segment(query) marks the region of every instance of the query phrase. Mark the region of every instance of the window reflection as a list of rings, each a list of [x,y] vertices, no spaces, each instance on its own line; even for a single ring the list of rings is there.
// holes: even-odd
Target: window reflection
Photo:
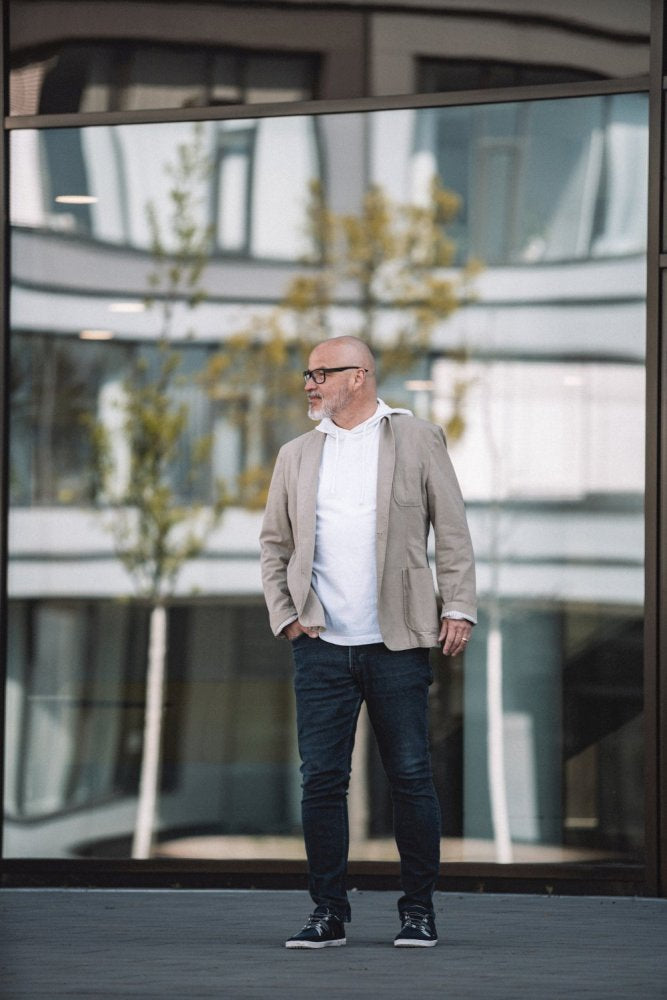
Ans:
[[[383,397],[444,425],[466,499],[478,559],[482,613],[463,665],[437,662],[433,697],[434,764],[445,813],[444,858],[472,860],[615,860],[642,857],[641,739],[644,291],[646,100],[640,94],[559,101],[235,122],[111,127],[12,134],[12,489],[10,593],[12,608],[7,846],[9,856],[128,851],[136,799],[139,683],[146,655],[146,609],[127,598],[130,588],[102,520],[115,514],[96,478],[89,427],[100,421],[108,430],[117,477],[127,476],[127,440],[121,418],[127,375],[138,359],[149,372],[166,329],[180,365],[170,393],[186,414],[180,452],[169,468],[169,484],[186,505],[211,504],[215,480],[225,478],[229,503],[203,554],[188,562],[171,603],[165,760],[158,827],[164,853],[226,857],[298,852],[298,786],[287,651],[268,632],[259,587],[257,534],[267,479],[279,444],[305,427],[300,373],[308,344],[332,333],[363,332],[380,352]],[[370,800],[369,814],[352,810],[355,857],[392,857],[386,788],[362,734],[351,802]],[[171,212],[186,190],[202,259],[194,286],[172,274],[185,239]],[[201,438],[211,439],[203,475],[190,475]],[[505,803],[508,819],[503,844],[493,810]],[[504,769],[491,780],[489,749],[503,755]],[[90,196],[85,206],[54,201],[59,193]],[[491,670],[502,682],[490,699]]]
[[[418,65],[418,92],[433,93],[462,90],[470,90],[574,82],[600,78],[604,75],[591,70],[577,69],[565,66],[532,64],[499,59],[466,59],[453,57],[444,59],[428,58],[420,59]]]
[[[45,600],[13,602],[10,610],[8,636],[9,654],[8,692],[10,712],[23,737],[10,756],[7,769],[6,812],[12,820],[35,820],[61,815],[81,807],[101,806],[112,798],[131,793],[136,788],[138,755],[141,741],[141,647],[147,639],[140,610],[119,604]],[[103,644],[95,641],[98,634],[106,636]]]
[[[211,47],[204,38],[198,46],[183,44],[160,45],[129,39],[123,41],[96,41],[82,45],[74,42],[56,46],[45,45],[38,58],[15,71],[13,88],[18,107],[25,113],[35,103],[32,113],[51,114],[74,112],[129,111],[149,108],[181,108],[216,105],[308,100],[314,97],[318,58],[315,54],[276,54]]]
[[[505,105],[503,109],[484,107],[452,109],[447,116],[420,111],[417,125],[418,171],[426,176],[436,170],[464,199],[455,234],[462,258],[466,252],[481,256],[487,264],[551,261],[643,252],[647,193],[647,166],[645,145],[640,141],[642,95],[619,95],[615,97]],[[551,199],[543,197],[547,188]]]
[[[194,179],[197,168],[202,175],[196,194],[196,222],[211,224],[212,252],[287,260],[303,259],[312,248],[308,240],[304,191],[321,177],[322,170],[316,118],[295,118],[205,123],[195,130],[191,125],[139,127],[126,126],[17,132],[13,137],[15,155],[25,161],[27,173],[14,171],[11,188],[13,224],[26,229],[46,229],[67,235],[148,250],[153,238],[150,216],[153,206],[159,215],[167,215],[175,181],[172,170],[174,149],[181,148],[199,163],[189,166]],[[165,249],[172,250],[175,236],[166,231],[163,236],[172,243]],[[37,168],[41,158],[46,162],[42,174]]]

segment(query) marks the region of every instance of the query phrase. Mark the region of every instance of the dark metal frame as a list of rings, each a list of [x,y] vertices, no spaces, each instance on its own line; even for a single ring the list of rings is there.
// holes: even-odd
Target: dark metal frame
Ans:
[[[664,610],[667,606],[667,536],[665,513],[667,470],[667,354],[665,350],[664,319],[665,303],[663,293],[666,278],[667,256],[665,252],[665,116],[666,0],[652,0],[651,49],[651,79],[649,113],[649,206],[647,262],[647,366],[646,532],[645,661],[646,791],[646,856],[647,890],[652,895],[667,896],[667,640],[667,631],[664,626]]]
[[[7,562],[8,544],[7,531],[9,487],[9,402],[6,387],[9,381],[9,299],[10,277],[9,238],[9,189],[8,134],[2,128],[0,140],[0,204],[3,230],[0,234],[0,749],[0,754],[4,761],[7,641],[5,624],[7,620]],[[9,94],[9,69],[8,46],[9,22],[8,3],[0,6],[0,83],[2,87],[0,105],[4,119],[8,112]],[[0,770],[0,803],[4,803],[4,765]],[[0,859],[3,854],[3,823],[0,821]]]
[[[568,98],[650,91],[648,278],[647,298],[646,589],[645,634],[646,832],[646,865],[509,864],[451,863],[441,877],[438,888],[450,891],[476,891],[667,896],[667,628],[662,627],[661,608],[667,607],[667,540],[665,500],[667,473],[667,355],[663,334],[663,289],[667,276],[667,245],[663,167],[665,160],[665,0],[652,0],[650,77],[450,93],[279,104],[91,114],[8,117],[8,4],[3,5],[1,60],[4,126],[0,143],[0,190],[3,230],[0,240],[0,379],[7,386],[10,275],[8,201],[8,136],[13,129],[78,127],[100,125],[328,114]],[[58,886],[227,888],[231,887],[306,888],[306,863],[282,860],[230,861],[67,859],[5,859],[0,862],[0,886]],[[0,619],[6,620],[8,433],[7,392],[2,392],[0,407]],[[398,866],[394,863],[350,862],[350,883],[360,888],[398,888]],[[4,684],[0,693],[0,746],[4,746]],[[5,630],[0,628],[0,655],[6,663]]]
[[[484,89],[443,93],[320,100],[303,102],[197,107],[181,109],[152,109],[121,112],[89,112],[5,117],[6,130],[25,129],[39,129],[109,125],[148,124],[313,115],[347,114],[358,112],[396,110],[435,107],[519,102],[550,99],[594,96],[649,91],[650,76],[638,76],[629,78],[610,79],[559,84],[545,84],[528,87],[511,87],[489,90]]]
[[[7,859],[3,862],[1,886],[6,888],[51,887],[234,889],[307,889],[306,862],[282,859],[213,861],[156,859],[144,861],[98,859]],[[525,893],[545,895],[588,895],[643,896],[652,894],[645,880],[643,866],[527,864],[450,863],[437,881],[438,891],[460,892]],[[385,890],[400,891],[399,863],[351,861],[348,866],[349,886],[362,890]]]

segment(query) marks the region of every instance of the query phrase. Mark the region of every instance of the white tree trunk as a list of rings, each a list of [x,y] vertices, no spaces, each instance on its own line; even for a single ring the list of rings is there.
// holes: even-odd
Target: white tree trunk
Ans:
[[[167,616],[165,607],[159,603],[151,610],[146,690],[143,743],[138,800],[132,851],[132,858],[145,859],[150,856],[155,823],[159,787],[167,644]]]
[[[366,843],[368,837],[369,821],[368,746],[369,720],[365,704],[362,704],[357,725],[354,748],[352,758],[352,768],[348,794],[349,830],[350,848],[358,848]]]
[[[497,863],[511,863],[513,855],[508,812],[506,773],[505,769],[502,680],[503,676],[502,651],[502,634],[498,624],[491,623],[488,634],[487,645],[487,717],[488,721],[487,742],[487,763],[492,822],[496,859]]]

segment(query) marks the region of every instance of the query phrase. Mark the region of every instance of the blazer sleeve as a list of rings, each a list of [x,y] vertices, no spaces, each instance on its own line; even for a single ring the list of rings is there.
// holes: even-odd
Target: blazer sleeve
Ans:
[[[269,490],[266,508],[260,533],[260,562],[262,582],[272,630],[276,636],[287,620],[294,620],[298,615],[288,588],[287,575],[287,568],[295,548],[293,533],[288,507],[288,494],[286,480],[286,463],[284,451],[280,450],[277,458]]]
[[[444,434],[441,428],[434,426],[427,483],[427,493],[430,521],[434,528],[436,575],[444,613],[455,611],[476,620],[477,611],[474,555],[461,490],[446,445]]]

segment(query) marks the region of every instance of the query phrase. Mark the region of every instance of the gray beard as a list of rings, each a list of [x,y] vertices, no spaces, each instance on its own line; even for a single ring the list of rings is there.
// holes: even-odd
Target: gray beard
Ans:
[[[351,398],[351,394],[345,389],[341,389],[336,395],[327,402],[325,402],[320,398],[315,400],[309,404],[307,416],[312,420],[317,421],[327,418],[334,419],[336,413],[345,407]],[[314,410],[316,407],[318,411],[316,416]]]
[[[321,400],[318,400],[309,405],[307,413],[308,418],[316,422],[326,417],[332,416],[327,412],[328,408],[324,406]],[[318,407],[317,415],[314,411],[314,407]]]

